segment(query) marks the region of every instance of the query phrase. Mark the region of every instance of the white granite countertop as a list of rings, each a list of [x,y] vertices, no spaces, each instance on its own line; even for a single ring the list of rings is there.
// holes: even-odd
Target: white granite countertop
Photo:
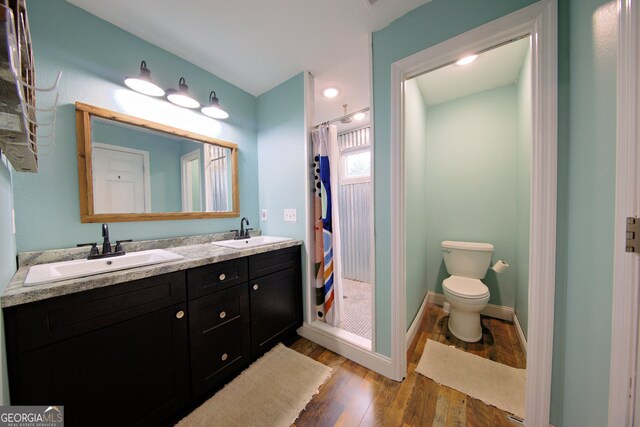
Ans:
[[[3,308],[42,300],[63,295],[109,286],[149,277],[238,258],[303,244],[302,240],[292,240],[245,249],[233,249],[205,243],[186,246],[166,247],[165,250],[184,256],[182,260],[166,263],[140,267],[73,279],[33,286],[25,287],[24,282],[29,266],[23,266],[19,268],[2,295],[1,304]]]

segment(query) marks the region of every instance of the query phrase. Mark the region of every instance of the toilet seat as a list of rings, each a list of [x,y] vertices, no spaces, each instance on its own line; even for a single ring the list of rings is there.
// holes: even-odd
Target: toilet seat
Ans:
[[[487,286],[478,279],[469,278],[458,276],[451,276],[443,281],[443,287],[447,289],[451,294],[460,298],[469,299],[479,299],[486,298],[489,294],[489,290]]]

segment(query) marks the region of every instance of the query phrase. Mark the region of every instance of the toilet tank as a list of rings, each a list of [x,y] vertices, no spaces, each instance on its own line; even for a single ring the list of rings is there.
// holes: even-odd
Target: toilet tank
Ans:
[[[465,242],[453,241],[443,241],[441,244],[443,256],[446,268],[449,274],[452,275],[478,279],[483,279],[489,268],[494,247],[492,244],[486,243]]]

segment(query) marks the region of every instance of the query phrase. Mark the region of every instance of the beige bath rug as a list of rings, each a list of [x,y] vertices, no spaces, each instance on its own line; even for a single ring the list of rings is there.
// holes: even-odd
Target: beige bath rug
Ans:
[[[230,383],[176,425],[180,427],[211,427],[215,426],[288,427],[293,424],[301,412],[316,393],[321,385],[331,376],[332,369],[279,343],[277,346],[251,365]]]
[[[520,418],[524,418],[524,405],[526,370],[514,368],[463,351],[437,342],[429,339],[416,369],[417,372],[433,380],[438,383],[457,390],[467,395],[515,415]]]

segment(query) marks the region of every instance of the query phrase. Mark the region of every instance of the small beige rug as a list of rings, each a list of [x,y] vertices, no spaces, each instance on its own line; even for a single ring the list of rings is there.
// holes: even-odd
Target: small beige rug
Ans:
[[[524,406],[526,370],[514,368],[481,357],[432,340],[428,339],[422,356],[416,368],[417,372],[433,380],[438,383],[457,390],[471,397],[515,415],[520,418],[524,418]]]
[[[281,344],[279,344],[251,365],[230,383],[176,425],[182,427],[212,426],[239,427],[290,427],[322,385],[332,374],[332,369]]]

